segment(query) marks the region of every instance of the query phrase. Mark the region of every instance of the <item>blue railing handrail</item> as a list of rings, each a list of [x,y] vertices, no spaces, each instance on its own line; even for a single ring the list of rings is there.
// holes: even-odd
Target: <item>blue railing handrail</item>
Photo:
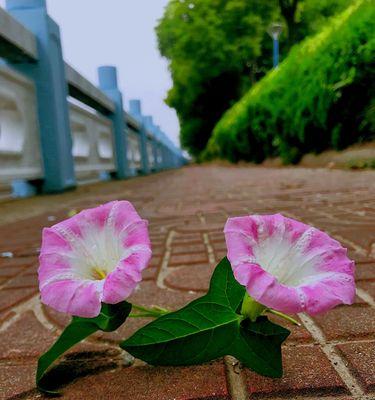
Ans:
[[[130,112],[124,112],[122,95],[117,83],[117,71],[114,66],[99,67],[99,87],[93,84],[72,67],[64,62],[62,54],[59,27],[48,15],[45,0],[6,0],[6,11],[0,8],[0,57],[12,68],[34,82],[38,107],[38,115],[41,144],[41,151],[45,173],[44,180],[44,191],[49,192],[62,191],[75,185],[74,160],[72,156],[72,135],[70,130],[68,104],[68,95],[93,108],[112,122],[115,147],[116,173],[118,178],[126,178],[130,176],[127,157],[127,133],[129,125],[136,131],[140,139],[142,173],[150,173],[148,147],[150,141],[155,155],[159,146],[162,150],[163,160],[158,169],[176,167],[184,164],[185,160],[182,153],[159,127],[154,125],[152,118],[142,115],[140,100],[130,100]]]

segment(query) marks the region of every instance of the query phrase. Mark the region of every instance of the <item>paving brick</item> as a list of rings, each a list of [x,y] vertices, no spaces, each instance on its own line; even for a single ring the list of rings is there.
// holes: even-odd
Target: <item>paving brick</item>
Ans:
[[[8,363],[0,364],[0,399],[9,399],[28,391],[32,390],[35,386],[35,374],[36,362],[33,363],[29,362],[23,362],[18,364],[14,364]]]
[[[162,259],[163,258],[159,256],[155,256],[153,253],[152,258],[149,265],[150,268],[154,267],[158,268],[160,266]]]
[[[20,358],[29,357],[39,357],[54,341],[57,337],[39,323],[32,311],[28,311],[20,316],[19,318],[4,331],[0,333],[0,341],[1,345],[0,350],[0,359]]]
[[[8,309],[17,305],[22,302],[27,300],[37,293],[37,288],[23,288],[19,289],[9,289],[5,290],[5,289],[0,290],[0,311]]]
[[[200,243],[204,240],[201,233],[180,233],[178,232],[174,238],[173,241],[173,245],[182,244]]]
[[[53,309],[43,304],[42,306],[42,310],[44,314],[44,315],[48,321],[60,329],[64,328],[70,321],[71,317],[67,314],[56,311]]]
[[[147,267],[142,273],[142,279],[145,280],[155,280],[157,277],[158,269],[155,267]]]
[[[76,350],[70,352],[57,362],[53,366],[47,374],[44,384],[47,388],[59,391],[64,399],[70,399],[69,387],[67,391],[64,387],[78,378],[93,374],[97,374],[104,371],[113,370],[121,364],[121,359],[118,351],[106,351],[88,352],[90,351],[78,352]],[[11,395],[18,395],[17,399],[48,399],[52,397],[43,395],[35,389],[35,379],[36,363],[30,361],[24,362],[20,361],[16,363],[14,361],[3,364],[0,364],[0,399],[14,398]],[[82,398],[86,399],[85,394]]]
[[[366,280],[375,280],[375,262],[371,263],[363,263],[357,264],[356,269],[356,279],[357,281]]]
[[[12,317],[16,315],[13,311],[9,310],[1,312],[0,313],[0,325],[4,322],[8,320]]]
[[[375,280],[373,281],[368,281],[360,282],[358,285],[358,287],[364,290],[374,299],[375,299]]]
[[[207,263],[205,264],[195,264],[188,266],[180,268],[174,268],[168,275],[165,280],[165,284],[171,288],[179,290],[186,290],[200,291],[204,292],[208,290],[210,280],[213,272],[216,267]]]
[[[225,243],[225,239],[224,232],[223,233],[224,227],[222,230],[215,232],[209,232],[209,238],[211,243]]]
[[[284,376],[280,379],[274,379],[260,376],[246,369],[244,371],[245,379],[249,394],[251,394],[251,398],[260,399],[279,396],[285,397],[290,399],[302,395],[313,395],[318,396],[347,393],[347,388],[338,375],[322,351],[316,346],[300,346],[297,348],[293,347],[291,348],[287,347],[283,349]]]
[[[38,278],[36,274],[32,274],[23,274],[13,278],[13,279],[9,280],[9,281],[5,286],[6,289],[15,288],[38,288]]]
[[[165,251],[165,247],[163,246],[154,246],[153,244],[152,248],[152,252],[153,256],[159,257],[163,255]]]
[[[327,339],[331,340],[343,338],[369,338],[373,337],[375,330],[375,310],[368,306],[352,306],[350,307],[340,306],[321,316],[314,317],[314,318],[323,331]]]
[[[48,329],[41,325],[31,312],[23,311],[18,324],[9,318],[17,317],[13,310],[28,310],[30,296],[36,295],[37,258],[41,229],[67,217],[69,210],[79,210],[117,199],[131,200],[143,217],[150,220],[149,228],[154,252],[149,268],[144,273],[144,281],[130,300],[142,305],[158,305],[177,310],[207,290],[211,269],[204,241],[207,234],[217,262],[226,255],[223,227],[227,216],[273,213],[280,212],[326,230],[341,239],[357,263],[357,280],[359,288],[373,295],[375,256],[373,229],[375,221],[375,182],[373,172],[350,173],[342,171],[264,168],[204,166],[195,166],[122,182],[117,181],[82,187],[75,191],[56,196],[43,196],[15,202],[0,203],[0,251],[14,251],[14,258],[0,258],[0,320],[2,324],[0,374],[0,398],[42,399],[34,387],[35,365],[29,363],[54,340],[53,326],[58,333],[71,319],[44,306],[44,316],[49,323]],[[66,386],[63,398],[99,398],[204,400],[229,398],[222,363],[188,368],[155,368],[142,366],[138,360],[135,368],[119,369],[124,357],[111,347],[151,320],[130,318],[116,333],[97,334],[77,346],[51,370],[51,376]],[[327,359],[306,329],[292,326],[278,319],[273,319],[293,331],[284,348],[285,374],[284,379],[274,380],[260,377],[248,371],[244,372],[247,387],[253,398],[348,400],[352,398]],[[335,344],[348,367],[370,397],[374,394],[372,352],[368,346],[373,342],[375,310],[357,297],[354,306],[337,308],[315,319],[327,339]],[[171,251],[170,268],[161,270],[163,257],[166,252],[167,237]],[[158,272],[163,279],[167,289],[156,287]]]
[[[206,246],[202,243],[194,243],[192,244],[184,244],[176,245],[172,247],[172,254],[190,254],[199,252],[204,254],[206,250]]]
[[[177,266],[181,267],[185,265],[195,264],[208,262],[208,257],[207,253],[199,252],[201,253],[180,254],[172,254],[168,265],[172,267]]]
[[[341,344],[337,346],[340,352],[342,353],[346,360],[350,369],[359,381],[365,392],[375,392],[375,340],[370,342]]]
[[[33,258],[0,258],[0,277],[12,277],[25,270],[32,266],[32,265],[36,263],[36,258],[32,257]]]
[[[77,399],[94,400],[102,398],[115,399],[160,400],[230,400],[226,382],[224,366],[222,362],[217,362],[212,364],[190,367],[138,367],[124,368],[85,377],[68,386],[64,391],[71,400]],[[86,391],[89,386],[91,391]]]

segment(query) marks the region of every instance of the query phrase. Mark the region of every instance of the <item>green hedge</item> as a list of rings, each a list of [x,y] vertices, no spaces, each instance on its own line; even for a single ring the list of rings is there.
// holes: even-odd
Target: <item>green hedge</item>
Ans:
[[[293,48],[289,55],[279,66],[251,88],[244,97],[226,112],[215,128],[212,136],[202,156],[202,159],[225,158],[231,161],[246,160],[260,162],[267,157],[280,155],[285,163],[297,162],[303,154],[310,152],[319,152],[327,148],[341,149],[353,143],[374,138],[374,110],[375,8],[373,0],[357,0],[341,14],[337,16],[319,33]]]

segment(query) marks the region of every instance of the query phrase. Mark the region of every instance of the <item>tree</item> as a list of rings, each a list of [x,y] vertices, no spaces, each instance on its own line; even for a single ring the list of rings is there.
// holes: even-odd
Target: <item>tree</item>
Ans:
[[[298,4],[300,0],[279,0],[279,5],[281,14],[284,19],[287,26],[287,32],[288,36],[287,37],[288,47],[289,47],[296,42],[297,29],[296,18],[295,19]]]
[[[161,54],[168,59],[173,82],[173,86],[166,99],[167,104],[176,109],[181,127],[181,143],[193,156],[198,156],[205,147],[215,125],[226,110],[246,92],[253,83],[265,74],[272,66],[272,42],[266,32],[271,22],[283,19],[288,28],[281,38],[282,58],[293,43],[299,40],[308,33],[310,24],[315,30],[319,4],[340,4],[351,0],[175,0],[171,0],[166,8],[165,12],[156,29]],[[328,11],[332,14],[335,7],[331,6]],[[315,4],[308,8],[305,3]],[[313,15],[311,19],[309,13]]]

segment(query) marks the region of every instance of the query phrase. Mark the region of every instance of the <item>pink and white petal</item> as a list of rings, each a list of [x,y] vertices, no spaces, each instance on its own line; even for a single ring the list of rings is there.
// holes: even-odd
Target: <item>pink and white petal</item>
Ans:
[[[42,232],[42,239],[41,254],[47,253],[51,253],[70,252],[72,249],[70,243],[53,228],[44,228]]]
[[[315,283],[299,287],[299,289],[303,294],[306,302],[305,306],[305,310],[308,314],[313,315],[323,313],[331,309],[340,304],[344,304],[349,305],[353,304],[355,297],[355,286],[354,277],[341,273],[328,274],[327,278],[321,279]]]
[[[349,276],[354,277],[355,273],[355,263],[347,257],[347,249],[341,248],[334,252],[328,253],[323,256],[321,262],[317,266],[317,272],[338,272],[349,275]]]
[[[88,226],[93,229],[103,228],[111,214],[113,208],[116,207],[117,201],[114,201],[101,205],[97,207],[85,210],[73,217],[73,219],[79,219],[79,225],[84,225]]]
[[[258,227],[257,222],[254,217],[248,216],[241,217],[236,217],[228,219],[224,228],[224,234],[231,233],[235,232],[243,235],[253,242],[257,242],[258,238]]]
[[[286,231],[291,244],[292,245],[298,242],[301,238],[307,231],[311,230],[312,227],[299,221],[290,218],[286,218],[279,214],[283,219],[284,217],[285,229]]]
[[[112,211],[113,221],[111,222],[116,230],[116,231],[121,232],[125,228],[133,223],[142,220],[132,204],[127,201],[117,201]]]
[[[63,256],[59,254],[55,253],[56,254],[41,254],[39,257],[39,267],[38,271],[39,285],[40,289],[50,282],[60,280],[62,275],[75,275],[75,272],[73,271],[68,259]]]
[[[144,220],[139,219],[139,220],[133,222],[128,225],[122,230],[121,234],[123,238],[122,243],[123,247],[128,248],[134,246],[140,245],[145,246],[151,248],[151,243],[149,238],[148,227],[148,221]]]
[[[254,255],[253,248],[251,243],[243,233],[234,231],[230,231],[225,234],[225,238],[227,247],[227,255],[229,260],[233,268],[243,262],[250,261]]]
[[[101,296],[100,289],[97,282],[86,280],[63,280],[54,282],[41,289],[41,298],[42,302],[58,311],[81,317],[90,318],[96,317],[100,313],[101,305]]]
[[[303,303],[297,289],[280,284],[275,277],[264,270],[257,264],[244,263],[234,269],[234,275],[238,282],[246,287],[247,291],[251,297],[264,306],[286,313],[294,314],[303,311]]]
[[[120,265],[112,272],[106,277],[103,288],[103,297],[102,302],[110,304],[115,304],[123,301],[130,296],[138,284],[142,279],[141,271],[138,265],[131,261],[130,259],[129,263],[126,259],[126,261],[122,261]]]
[[[122,264],[126,265],[130,265],[134,266],[130,269],[132,270],[134,267],[134,270],[142,271],[146,268],[147,268],[152,255],[152,253],[151,249],[145,246],[139,245],[140,246],[135,246],[130,250],[134,251],[125,259],[121,261]]]
[[[266,237],[266,238],[280,233],[280,227],[283,231],[285,226],[284,224],[285,220],[281,214],[276,214],[274,215],[256,215],[251,217],[257,225],[258,229],[258,238]]]
[[[315,252],[322,249],[329,250],[334,250],[340,248],[342,248],[341,244],[336,240],[332,238],[327,234],[324,232],[317,229],[316,229],[309,242],[304,250],[305,253]]]
[[[92,318],[98,316],[100,312],[101,308],[103,285],[103,281],[91,281],[87,280],[78,288],[69,305],[68,312],[69,314],[87,318]]]

